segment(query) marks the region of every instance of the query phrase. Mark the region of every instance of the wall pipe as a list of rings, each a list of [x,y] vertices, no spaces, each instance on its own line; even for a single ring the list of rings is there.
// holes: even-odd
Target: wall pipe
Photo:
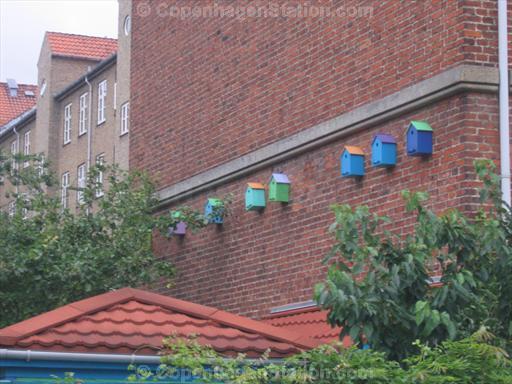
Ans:
[[[499,71],[499,100],[500,148],[501,180],[502,199],[506,205],[510,207],[511,203],[510,157],[510,139],[509,116],[509,96],[508,61],[508,27],[507,0],[498,0],[498,37]]]
[[[87,142],[87,169],[89,172],[90,166],[91,168],[92,148],[92,139],[91,120],[92,116],[91,112],[92,108],[92,86],[88,79],[86,75],[85,80],[85,81],[88,86],[89,90],[88,105],[88,120],[87,133],[88,137]]]

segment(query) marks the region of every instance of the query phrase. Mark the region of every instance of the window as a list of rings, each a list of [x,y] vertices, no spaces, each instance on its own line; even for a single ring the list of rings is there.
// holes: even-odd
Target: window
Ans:
[[[66,209],[69,205],[69,195],[68,191],[69,187],[69,178],[70,176],[69,172],[66,172],[62,174],[61,181],[61,205],[62,209]]]
[[[18,144],[16,140],[11,143],[11,152],[12,158],[11,169],[11,173],[12,173],[16,170],[17,166],[17,162],[15,156],[17,155],[18,151]]]
[[[64,140],[64,145],[70,143],[71,141],[71,108],[72,104],[69,104],[65,106],[64,111],[64,132],[63,136]]]
[[[45,93],[47,85],[46,80],[43,80],[43,81],[40,88],[40,96],[43,96]]]
[[[96,165],[99,166],[97,175],[96,176],[96,197],[100,197],[104,195],[103,188],[103,172],[104,158],[105,158],[104,154],[99,154],[101,155],[96,156]]]
[[[23,152],[24,156],[29,156],[30,154],[31,145],[30,142],[30,131],[27,131],[24,135],[24,148]],[[24,163],[24,167],[28,167],[30,163],[31,162],[27,159],[25,159]]]
[[[16,212],[16,201],[11,201],[8,206],[8,213],[9,217],[14,217],[14,216]]]
[[[38,163],[37,167],[38,175],[40,177],[44,175],[45,171],[45,158],[44,154],[41,154]]]
[[[98,86],[98,119],[97,123],[98,125],[106,121],[105,112],[105,106],[107,90],[107,81],[105,80],[101,82],[100,82]]]
[[[79,204],[83,204],[84,202],[84,194],[83,189],[85,188],[86,184],[86,167],[84,162],[83,164],[79,165],[77,169],[77,203]]]
[[[79,130],[78,135],[80,136],[86,133],[87,132],[88,116],[88,93],[86,92],[80,96],[79,103]]]
[[[124,33],[127,37],[128,36],[131,30],[131,18],[129,15],[125,17],[124,22]]]
[[[129,132],[129,102],[125,102],[121,107],[121,120],[120,135],[123,135]]]

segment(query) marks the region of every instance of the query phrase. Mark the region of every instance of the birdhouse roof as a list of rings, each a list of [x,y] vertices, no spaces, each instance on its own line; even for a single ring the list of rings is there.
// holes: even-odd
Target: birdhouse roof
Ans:
[[[392,135],[388,134],[379,133],[374,136],[373,142],[378,139],[383,143],[390,144],[396,144],[396,140]]]
[[[345,148],[344,150],[353,155],[360,155],[364,156],[364,152],[363,151],[360,147],[354,146],[345,146]]]
[[[250,182],[247,184],[249,188],[256,189],[265,189],[265,186],[261,183],[254,182]]]
[[[222,200],[218,198],[208,198],[207,204],[209,204],[213,206],[217,206],[222,204]]]
[[[277,182],[275,183],[290,184],[289,177],[288,179],[287,175],[278,173],[273,173],[272,176],[272,178]]]
[[[425,121],[411,121],[409,128],[412,126],[413,127],[417,130],[420,131],[428,131],[432,132],[433,130],[429,124]]]

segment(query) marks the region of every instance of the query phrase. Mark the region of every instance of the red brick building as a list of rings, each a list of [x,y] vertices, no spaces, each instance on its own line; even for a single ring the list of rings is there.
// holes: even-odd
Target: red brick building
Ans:
[[[478,200],[478,184],[472,165],[474,158],[485,157],[499,161],[497,5],[495,0],[393,1],[324,1],[331,14],[303,16],[304,10],[279,8],[271,14],[265,2],[244,2],[220,1],[216,8],[201,1],[152,2],[134,1],[132,11],[131,110],[130,167],[149,170],[158,183],[162,212],[183,204],[201,209],[207,198],[234,193],[233,213],[221,227],[212,225],[196,234],[188,233],[183,240],[156,238],[154,244],[159,255],[175,263],[179,274],[171,293],[176,297],[255,317],[267,316],[271,308],[311,299],[313,285],[324,278],[325,269],[321,261],[332,243],[326,227],[334,220],[328,205],[335,203],[364,204],[394,220],[393,230],[402,233],[409,230],[413,219],[405,214],[400,193],[403,189],[429,191],[433,208],[439,212],[453,206],[470,211]],[[286,205],[270,202],[262,213],[244,211],[244,193],[247,182],[268,182],[273,171],[285,173],[291,180],[291,202]],[[426,120],[434,130],[433,156],[427,158],[409,157],[405,152],[405,132],[411,120]],[[372,137],[379,132],[391,134],[398,140],[397,166],[391,169],[371,168],[370,163]],[[340,177],[340,156],[345,145],[361,146],[366,154],[366,174],[361,180]],[[233,13],[219,6],[238,7]]]

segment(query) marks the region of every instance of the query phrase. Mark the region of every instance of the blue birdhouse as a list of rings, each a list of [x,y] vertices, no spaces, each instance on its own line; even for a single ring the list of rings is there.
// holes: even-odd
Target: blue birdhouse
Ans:
[[[407,154],[410,156],[428,156],[432,154],[433,150],[433,131],[431,127],[427,122],[423,121],[411,121],[407,131]]]
[[[392,135],[386,134],[378,134],[374,136],[372,144],[372,167],[392,167],[396,165],[397,149],[397,144],[395,139]]]
[[[224,209],[224,205],[222,200],[217,198],[208,198],[208,199],[205,205],[204,214],[207,219],[209,223],[221,224],[223,223]]]
[[[265,188],[263,184],[259,183],[252,182],[247,184],[246,194],[245,199],[245,207],[247,211],[256,210],[261,210],[266,207],[265,192]]]
[[[344,150],[341,156],[341,173],[342,177],[357,177],[364,176],[364,153],[361,148],[354,146],[345,146]]]

